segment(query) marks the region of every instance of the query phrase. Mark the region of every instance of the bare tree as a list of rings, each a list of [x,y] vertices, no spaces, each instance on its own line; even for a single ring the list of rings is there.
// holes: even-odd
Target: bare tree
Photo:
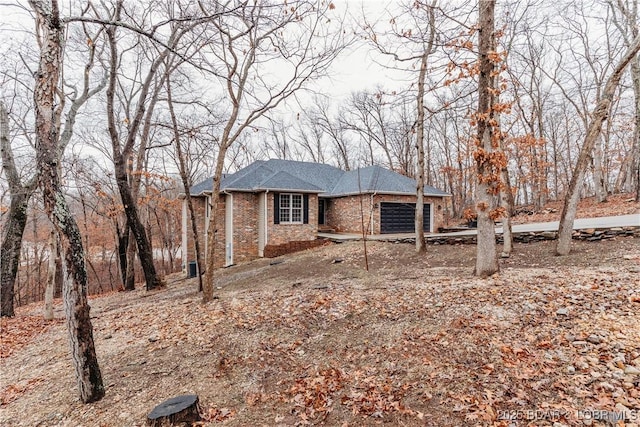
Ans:
[[[634,127],[631,154],[624,173],[624,180],[627,184],[628,189],[634,188],[635,196],[635,201],[640,201],[640,57],[636,56],[631,59],[630,70],[634,95]],[[609,7],[611,8],[613,23],[619,30],[622,35],[625,45],[629,47],[632,43],[632,39],[638,36],[639,30],[637,23],[638,15],[638,1],[612,0],[608,0]]]
[[[199,287],[199,291],[203,291],[203,286],[202,273],[204,265],[202,255],[202,249],[200,246],[200,242],[195,210],[191,196],[190,189],[192,185],[191,175],[183,152],[182,137],[174,107],[170,78],[167,78],[166,86],[167,94],[167,101],[174,137],[174,143],[176,152],[176,156],[179,172],[184,189],[185,198],[190,216],[192,237],[195,245],[196,265],[196,274],[198,278]],[[186,256],[186,248],[183,248],[183,260]]]
[[[228,119],[219,139],[218,155],[212,185],[211,212],[207,238],[207,263],[203,295],[204,303],[213,299],[216,237],[220,184],[227,151],[250,125],[302,89],[313,79],[324,74],[327,68],[346,45],[343,32],[328,26],[326,17],[334,7],[333,3],[301,0],[284,5],[265,3],[243,3],[235,10],[210,21],[214,31],[213,38],[202,53],[216,59],[216,64],[211,68],[220,68],[224,86],[230,103]],[[267,65],[269,61],[280,60],[283,66],[277,80],[269,79]]]
[[[134,148],[140,137],[136,166],[141,169],[145,161],[146,147],[149,142],[149,133],[155,106],[165,82],[173,67],[172,63],[167,61],[178,46],[181,40],[194,26],[194,22],[186,21],[186,23],[172,25],[166,46],[161,46],[159,51],[152,61],[146,74],[142,77],[140,89],[133,91],[137,96],[136,105],[126,119],[127,127],[123,145],[121,141],[121,136],[118,128],[114,103],[118,84],[118,71],[120,58],[117,37],[118,25],[109,25],[107,31],[111,56],[109,64],[110,76],[107,92],[107,112],[109,133],[111,137],[115,176],[127,219],[127,226],[134,236],[138,254],[145,277],[146,289],[151,290],[163,286],[163,282],[156,272],[151,244],[149,237],[141,220],[136,201],[140,185],[140,174],[130,174],[128,168],[133,159]],[[120,22],[123,9],[123,0],[118,0],[113,13],[113,21]],[[125,283],[126,290],[133,287],[131,269]],[[132,265],[130,257],[127,262],[128,270]],[[163,67],[165,72],[160,72]]]
[[[15,315],[14,308],[14,292],[16,278],[20,261],[23,234],[27,223],[27,209],[30,198],[37,186],[37,173],[23,185],[15,162],[9,134],[9,116],[5,104],[0,99],[0,152],[2,156],[2,167],[9,186],[10,200],[10,205],[8,213],[8,221],[4,228],[0,257],[0,291],[1,295],[0,316],[12,317]]]
[[[56,278],[61,277],[58,273],[59,269],[58,261],[61,255],[59,248],[59,237],[53,229],[50,234],[49,245],[49,255],[47,281],[44,299],[45,303],[43,316],[45,320],[53,320],[54,316],[53,307],[53,303],[56,284]]]
[[[96,354],[86,292],[87,284],[87,276],[85,264],[85,255],[79,228],[70,212],[61,183],[58,165],[60,158],[59,146],[61,109],[58,95],[62,66],[62,44],[64,27],[61,18],[57,1],[46,2],[37,0],[30,0],[29,3],[36,17],[40,48],[39,65],[35,83],[34,93],[37,164],[40,172],[39,181],[43,194],[46,212],[61,238],[61,244],[65,259],[64,303],[72,357],[81,400],[86,403],[101,399],[105,392]]]
[[[474,274],[481,277],[491,276],[499,270],[496,251],[496,243],[494,225],[495,195],[499,190],[500,176],[495,154],[500,152],[495,151],[500,135],[495,108],[495,82],[497,58],[495,31],[495,0],[479,1],[479,23],[478,27],[479,39],[478,49],[479,58],[477,126],[477,148],[474,154],[477,170],[476,198],[477,226],[477,250],[475,270]]]
[[[295,129],[295,133],[292,137],[294,140],[301,148],[303,158],[309,158],[314,162],[321,163],[325,163],[327,157],[326,152],[326,145],[328,144],[323,143],[323,131],[319,125],[312,119],[308,115],[304,114],[305,115],[300,115],[296,121]]]
[[[547,154],[547,147],[544,141],[546,135],[545,122],[545,110],[552,93],[545,89],[544,71],[547,53],[544,40],[554,37],[548,33],[542,16],[534,23],[530,11],[538,5],[527,2],[523,11],[516,15],[509,15],[507,27],[510,32],[505,41],[504,50],[509,53],[507,71],[511,82],[512,108],[516,114],[512,124],[512,132],[520,132],[527,136],[510,141],[528,142],[532,143],[513,145],[517,152],[511,159],[516,162],[517,171],[522,172],[520,176],[527,202],[529,197],[529,186],[534,209],[539,211],[546,202],[548,193],[547,177],[548,173]]]
[[[11,204],[9,214],[9,219],[3,239],[0,257],[1,261],[1,286],[2,302],[0,310],[2,316],[14,316],[13,304],[14,290],[22,243],[22,238],[26,224],[26,213],[29,200],[37,186],[39,178],[37,172],[23,184],[20,179],[15,162],[8,131],[9,121],[5,105],[0,102],[0,121],[3,125],[0,146],[2,156],[3,170],[8,180],[11,196]],[[61,157],[72,137],[77,116],[85,103],[104,88],[106,84],[106,78],[91,88],[90,75],[95,65],[96,49],[96,44],[90,44],[87,48],[87,58],[82,75],[82,86],[78,87],[68,81],[64,81],[64,85],[68,91],[62,98],[59,110],[61,115],[67,100],[71,103],[69,108],[65,115],[64,126],[56,142]],[[98,38],[100,33],[90,34],[83,28],[84,35],[89,38]],[[23,79],[14,77],[16,81]]]
[[[416,246],[416,251],[420,253],[426,251],[426,242],[424,234],[424,200],[425,170],[424,135],[425,113],[424,99],[425,93],[425,83],[429,56],[433,53],[435,46],[435,14],[434,10],[437,4],[437,0],[433,0],[430,6],[425,6],[428,14],[428,36],[426,39],[424,49],[420,59],[420,68],[417,86],[417,119],[416,123],[417,137],[416,141],[417,157],[418,163],[416,180],[417,184],[417,196],[415,220]]]
[[[577,160],[565,198],[560,221],[556,251],[557,255],[567,255],[570,251],[570,245],[572,237],[573,226],[580,194],[579,187],[581,183],[592,152],[596,143],[600,136],[603,122],[607,119],[616,90],[626,68],[636,56],[640,50],[640,36],[636,36],[633,40],[607,80],[590,118],[588,129]]]
[[[316,97],[314,101],[314,105],[305,115],[308,122],[313,124],[312,129],[318,146],[322,139],[329,140],[325,143],[333,148],[333,155],[337,162],[339,167],[347,171],[351,170],[354,161],[353,154],[353,148],[344,119],[340,120],[340,114],[336,115],[331,114],[331,107],[326,97]],[[322,152],[318,150],[318,157]]]
[[[428,62],[438,46],[438,35],[436,31],[436,10],[445,13],[439,6],[438,0],[431,0],[430,2],[422,1],[411,2],[399,15],[391,18],[391,31],[381,38],[376,32],[374,27],[365,20],[365,29],[369,38],[377,50],[384,55],[393,58],[396,62],[414,65],[418,63],[418,71],[415,99],[417,103],[416,110],[416,119],[413,127],[416,134],[415,143],[417,162],[415,175],[416,179],[416,193],[417,197],[415,218],[416,252],[424,252],[426,248],[426,242],[424,234],[424,196],[425,174],[425,114],[427,109],[424,101],[426,93],[434,92],[443,82],[437,78],[432,78],[427,89],[428,67],[436,68]],[[436,111],[428,111],[432,116]]]

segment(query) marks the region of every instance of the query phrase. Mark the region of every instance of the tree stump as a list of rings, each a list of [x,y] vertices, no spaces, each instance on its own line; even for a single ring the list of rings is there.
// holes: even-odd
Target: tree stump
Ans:
[[[149,414],[147,418],[147,425],[154,427],[162,427],[173,426],[180,423],[191,423],[201,420],[199,404],[199,399],[197,395],[182,395],[167,400],[154,408]]]

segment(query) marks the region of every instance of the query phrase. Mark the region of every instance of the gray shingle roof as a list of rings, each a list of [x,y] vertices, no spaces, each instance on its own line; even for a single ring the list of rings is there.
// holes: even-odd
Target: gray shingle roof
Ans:
[[[329,165],[314,163],[273,159],[266,161],[257,161],[233,174],[223,177],[220,190],[254,191],[267,190],[283,190],[318,193],[324,196],[331,197],[343,196],[361,193],[370,193],[415,194],[415,180],[379,166],[370,166],[354,171],[344,171]],[[195,196],[212,190],[212,178],[194,185],[191,189],[191,194]],[[445,196],[449,194],[433,187],[425,185],[424,195]]]
[[[415,194],[416,188],[416,181],[410,178],[379,166],[375,165],[356,170],[344,172],[341,179],[331,192],[331,196],[341,196],[362,193],[384,193]],[[431,186],[424,185],[424,195],[443,196],[449,195],[448,194]]]
[[[287,172],[281,171],[274,174],[266,180],[262,182],[259,189],[264,190],[270,189],[277,190],[295,190],[312,192],[323,193],[323,189],[311,183],[293,176]]]

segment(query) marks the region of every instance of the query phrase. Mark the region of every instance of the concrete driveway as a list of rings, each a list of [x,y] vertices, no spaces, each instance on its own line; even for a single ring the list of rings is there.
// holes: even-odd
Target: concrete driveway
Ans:
[[[640,227],[640,214],[633,214],[629,215],[616,216],[593,218],[581,218],[574,221],[573,229],[611,228],[631,226]],[[557,231],[559,228],[559,221],[524,224],[512,225],[512,232],[530,232]],[[450,233],[430,234],[430,236],[468,235],[472,235],[477,234],[477,230],[473,229]],[[502,227],[496,227],[496,233],[501,234],[503,231]]]
[[[640,227],[640,214],[633,214],[629,215],[575,219],[573,229],[579,229],[629,227],[627,226]],[[559,227],[559,221],[537,223],[521,224],[512,226],[513,233],[552,231],[557,231]],[[362,238],[361,234],[318,233],[318,237],[334,240],[358,240]],[[413,236],[415,233],[404,233],[401,234],[367,235],[367,240],[389,240],[407,238]],[[429,237],[465,236],[478,234],[476,229],[469,229],[460,231],[445,233],[438,233],[426,234]],[[503,232],[502,227],[496,227],[496,233],[500,234]]]

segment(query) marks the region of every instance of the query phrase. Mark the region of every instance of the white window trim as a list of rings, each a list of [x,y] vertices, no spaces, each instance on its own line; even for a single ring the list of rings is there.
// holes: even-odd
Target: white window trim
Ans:
[[[280,193],[278,202],[279,204],[279,212],[280,216],[279,221],[280,224],[304,224],[304,198],[302,194],[298,193]],[[293,208],[293,196],[300,196],[300,208]],[[292,221],[294,210],[300,210],[300,221]],[[289,212],[289,221],[282,221],[282,212],[286,210]],[[282,200],[283,196],[289,198],[289,206],[283,208],[282,204]]]

